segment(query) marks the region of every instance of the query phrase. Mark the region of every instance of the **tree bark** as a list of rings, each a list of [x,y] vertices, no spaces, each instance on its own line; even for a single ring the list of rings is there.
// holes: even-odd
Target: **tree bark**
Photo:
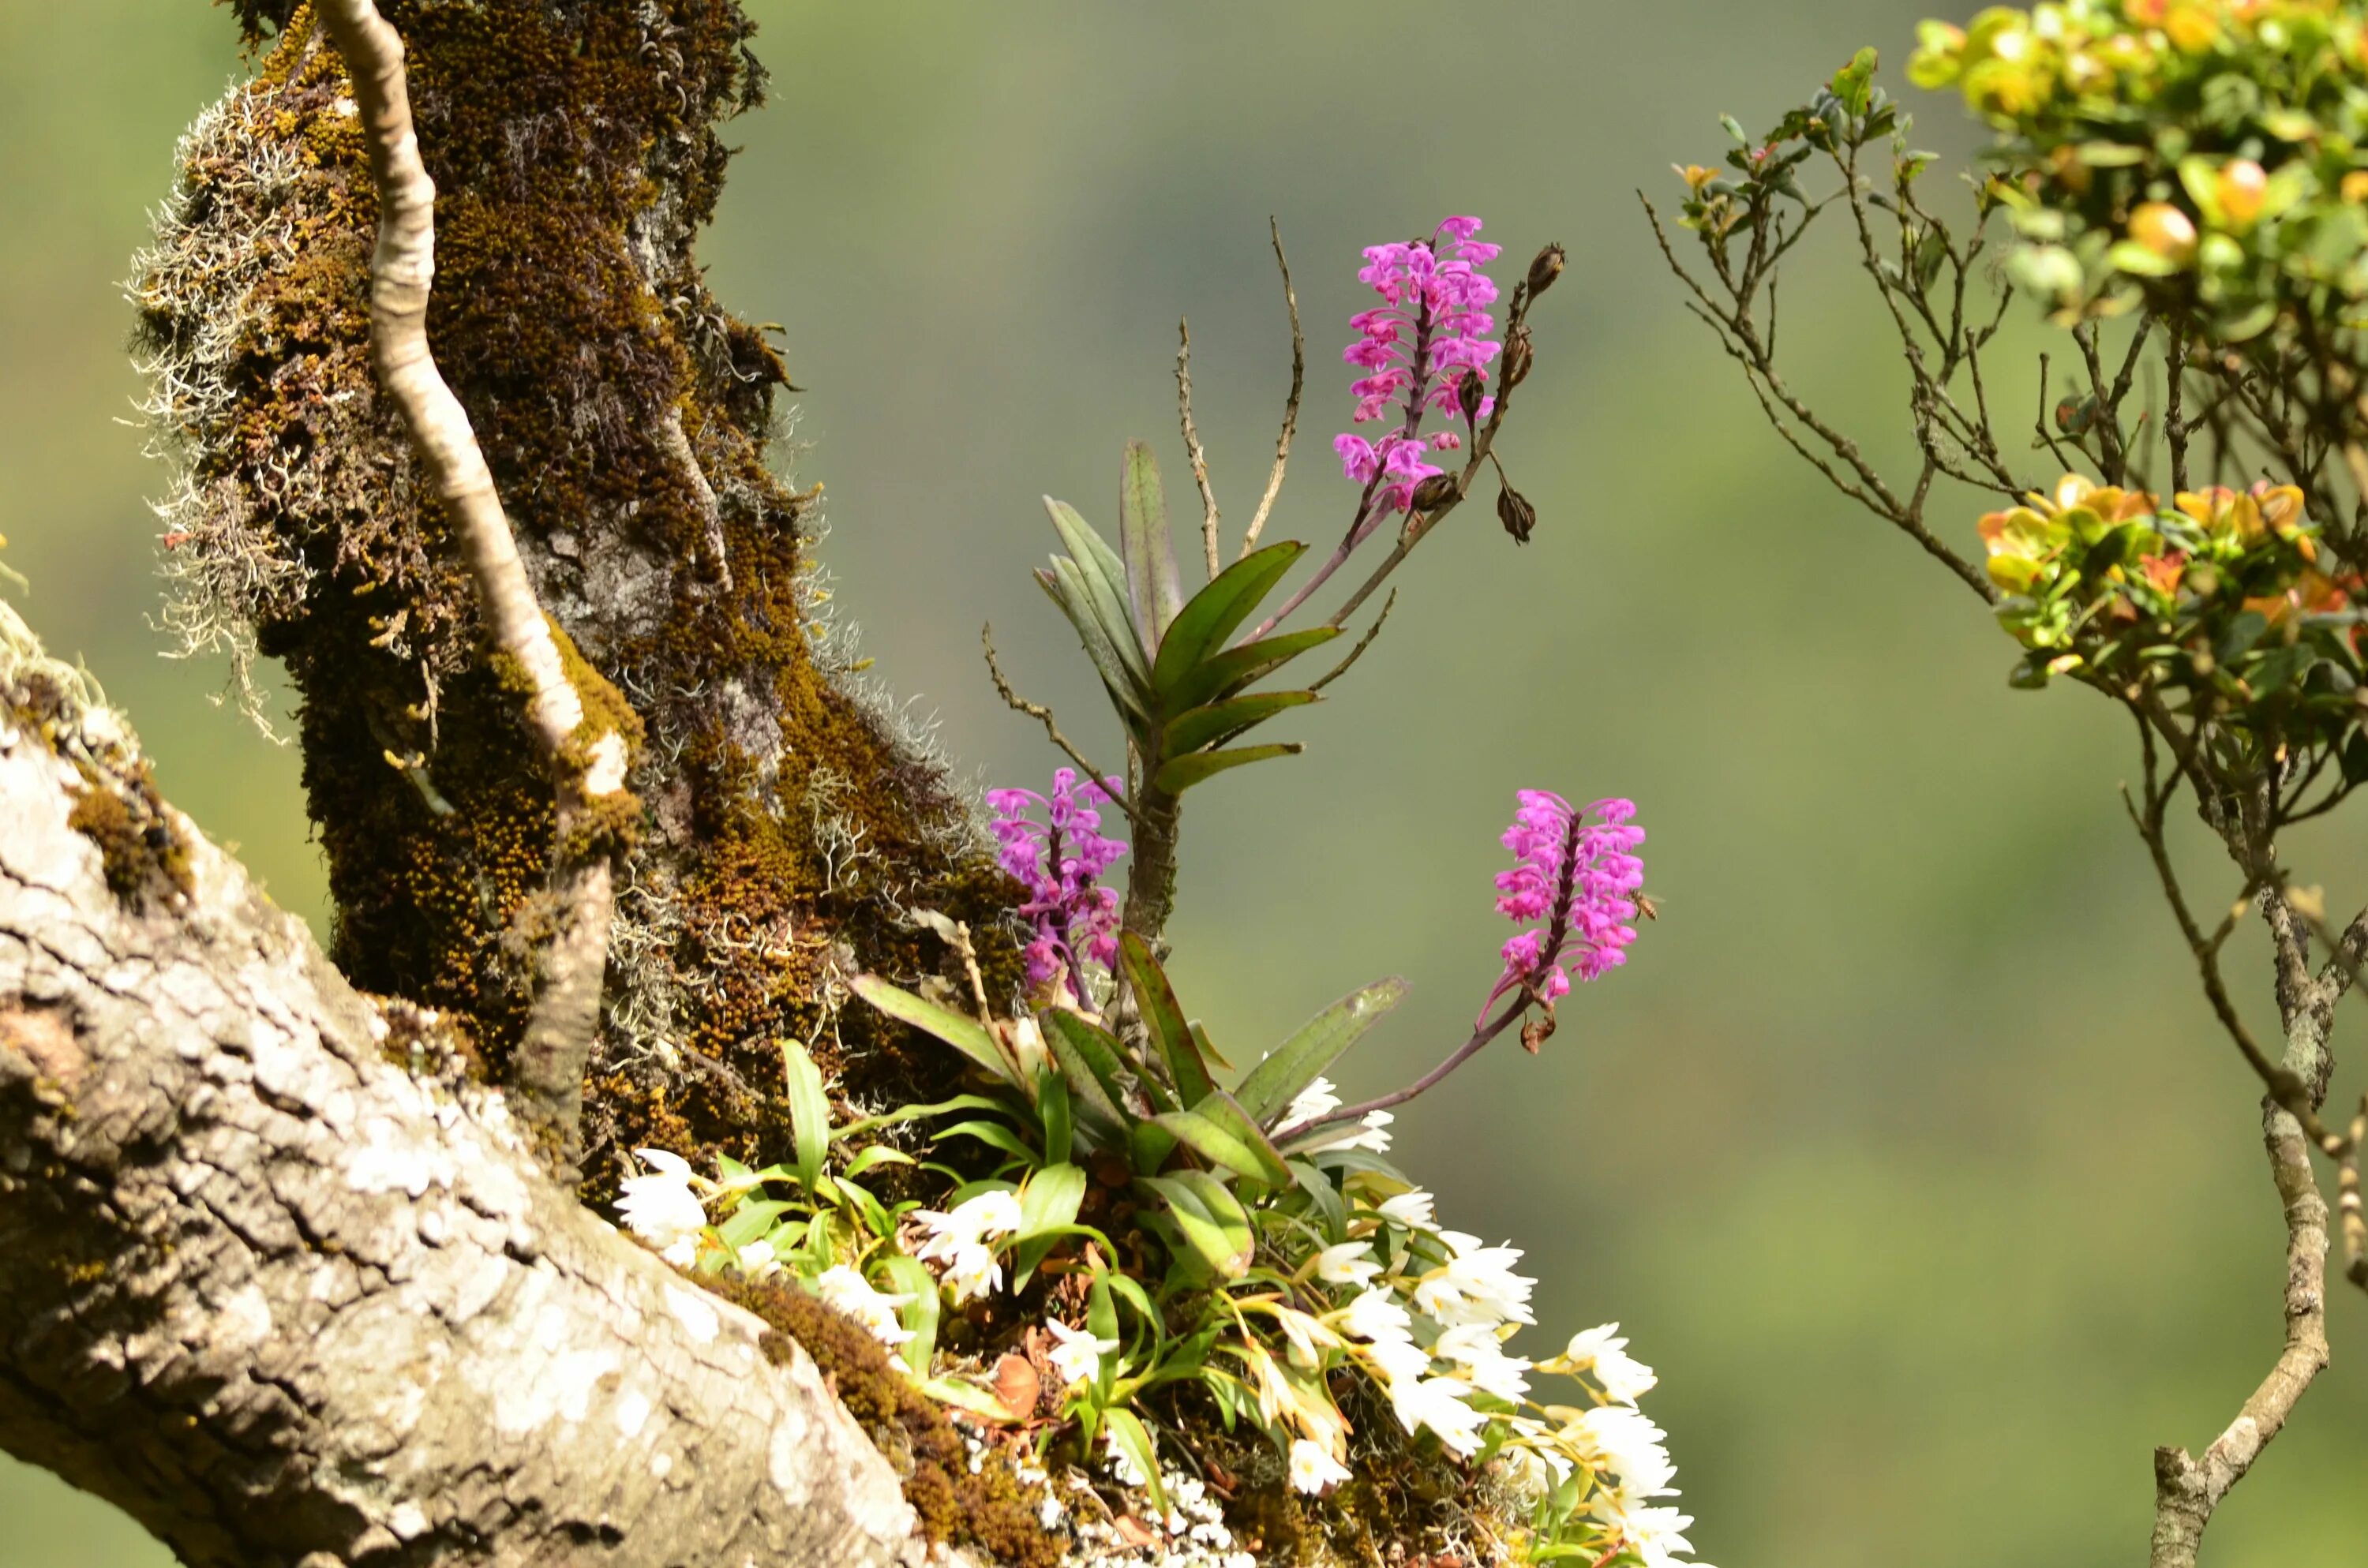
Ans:
[[[762,1338],[761,1323],[689,1283],[546,1178],[500,1096],[455,1073],[414,1076],[450,1029],[418,1009],[364,997],[341,979],[307,932],[154,793],[128,732],[0,606],[0,1445],[119,1505],[197,1568],[359,1564],[871,1564],[917,1554],[899,1483],[798,1349]]]

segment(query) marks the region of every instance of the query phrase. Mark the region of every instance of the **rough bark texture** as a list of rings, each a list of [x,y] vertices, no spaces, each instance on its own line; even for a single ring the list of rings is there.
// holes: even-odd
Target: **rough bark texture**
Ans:
[[[788,1147],[776,1038],[807,1040],[852,1101],[931,1096],[930,1067],[861,1012],[839,1013],[834,972],[850,960],[909,978],[949,963],[936,940],[899,921],[906,906],[939,907],[981,932],[991,978],[1016,982],[1016,945],[996,926],[1004,892],[959,791],[893,704],[864,685],[810,555],[819,521],[814,492],[795,495],[766,465],[786,368],[760,332],[726,313],[704,287],[690,244],[715,204],[725,158],[717,124],[757,98],[762,81],[734,0],[389,0],[381,7],[404,41],[421,154],[437,187],[438,278],[427,322],[438,360],[477,432],[534,591],[559,628],[561,654],[615,684],[647,739],[627,785],[646,807],[618,888],[606,994],[586,1114],[591,1193],[611,1191],[622,1150],[643,1143],[768,1162]],[[256,76],[203,116],[183,145],[179,183],[134,281],[160,437],[178,472],[165,503],[172,621],[188,642],[281,657],[298,690],[306,784],[336,907],[332,955],[357,984],[447,1011],[497,1074],[510,1070],[527,1021],[554,820],[518,673],[492,656],[459,543],[370,366],[367,278],[376,205],[348,82],[306,6],[241,0],[238,11],[265,49]]]
[[[153,791],[126,731],[0,610],[0,1445],[121,1506],[197,1568],[346,1563],[858,1564],[893,1562],[911,1551],[913,1517],[894,1477],[800,1352],[762,1338],[759,1320],[694,1288],[546,1180],[496,1096],[457,1074],[414,1075],[441,1059],[439,1020],[404,1005],[377,1005],[347,986],[309,937]]]
[[[2328,1365],[2326,1284],[2329,1211],[2314,1170],[2312,1144],[2295,1117],[2264,1096],[2261,1106],[2264,1147],[2283,1214],[2287,1243],[2282,1302],[2285,1339],[2276,1361],[2232,1422],[2198,1456],[2169,1445],[2155,1450],[2156,1506],[2149,1556],[2150,1568],[2194,1568],[2205,1529],[2220,1504],[2281,1430],[2312,1381]],[[2314,1109],[2326,1100],[2333,1062],[2325,1041],[2344,982],[2333,971],[2312,983],[2305,971],[2291,973],[2282,967],[2278,990],[2286,1039],[2282,1065],[2306,1087]],[[2303,949],[2282,940],[2281,953]]]

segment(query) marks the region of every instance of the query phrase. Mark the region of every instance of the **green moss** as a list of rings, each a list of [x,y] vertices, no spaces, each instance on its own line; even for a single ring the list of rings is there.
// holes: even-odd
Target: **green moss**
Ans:
[[[979,1472],[971,1473],[967,1447],[943,1408],[925,1397],[893,1363],[869,1331],[803,1290],[780,1282],[703,1278],[709,1289],[756,1314],[771,1328],[761,1347],[777,1365],[788,1359],[790,1340],[803,1347],[872,1442],[897,1468],[905,1491],[930,1541],[976,1548],[985,1560],[1014,1568],[1057,1568],[1063,1552],[1058,1542],[1039,1526],[1042,1488],[1020,1482],[999,1449],[990,1447]]]
[[[230,118],[192,143],[182,172],[186,229],[268,257],[262,277],[229,293],[203,244],[145,312],[152,349],[217,340],[199,329],[235,324],[224,417],[190,437],[192,482],[227,500],[186,551],[213,552],[241,592],[262,653],[283,659],[299,697],[306,787],[335,900],[334,956],[359,983],[457,1019],[498,1076],[522,1027],[531,975],[509,929],[559,854],[629,854],[623,885],[667,911],[666,938],[610,982],[665,990],[665,1040],[612,1040],[586,1093],[587,1195],[612,1194],[624,1151],[645,1143],[768,1164],[789,1149],[776,1038],[806,1039],[848,1098],[938,1097],[956,1068],[943,1049],[826,1002],[832,950],[904,977],[950,967],[935,938],[894,924],[894,909],[919,903],[971,922],[993,984],[1017,983],[1018,944],[996,922],[1008,895],[993,867],[947,840],[948,787],[814,663],[803,597],[807,507],[765,463],[785,365],[758,330],[725,313],[706,290],[688,242],[713,209],[727,158],[716,128],[761,90],[744,13],[730,0],[554,7],[540,0],[381,0],[405,42],[422,152],[438,188],[438,280],[428,324],[441,369],[468,411],[594,730],[613,723],[646,756],[632,786],[556,846],[551,787],[520,721],[523,692],[483,643],[473,594],[433,496],[416,483],[405,433],[378,397],[369,357],[368,264],[376,205],[338,62],[301,5],[236,0],[251,40],[276,37]],[[861,883],[833,888],[808,802],[820,777],[847,781],[832,806],[870,851]],[[293,181],[267,192],[245,176],[269,160],[292,161]],[[663,432],[677,418],[709,483],[700,487]]]
[[[85,788],[69,812],[69,825],[98,847],[107,885],[118,898],[135,905],[188,895],[194,889],[188,848],[178,829],[166,814],[146,760],[141,758],[121,773],[108,774],[87,763],[79,764]]]

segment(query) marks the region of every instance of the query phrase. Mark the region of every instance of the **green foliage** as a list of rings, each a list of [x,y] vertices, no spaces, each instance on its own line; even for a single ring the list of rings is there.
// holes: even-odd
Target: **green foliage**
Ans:
[[[1153,787],[1173,797],[1222,771],[1303,750],[1297,742],[1218,749],[1282,711],[1319,700],[1311,689],[1244,695],[1247,687],[1340,632],[1329,625],[1228,649],[1225,642],[1256,612],[1306,549],[1293,540],[1267,546],[1233,563],[1189,600],[1183,597],[1156,465],[1146,445],[1130,441],[1121,468],[1121,550],[1114,551],[1074,507],[1047,496],[1045,506],[1064,551],[1035,575],[1072,625],[1110,695]]]
[[[1992,154],[2000,170],[1996,188],[2026,244],[2015,274],[2071,319],[2146,305],[2193,318],[2216,339],[2241,343],[2305,314],[2347,314],[2330,304],[2368,299],[2368,37],[2357,8],[2317,0],[2270,0],[2239,6],[2194,0],[2076,0],[2025,11],[1993,6],[1964,28],[1928,21],[1908,74],[1920,86],[1954,88],[2002,134]]]

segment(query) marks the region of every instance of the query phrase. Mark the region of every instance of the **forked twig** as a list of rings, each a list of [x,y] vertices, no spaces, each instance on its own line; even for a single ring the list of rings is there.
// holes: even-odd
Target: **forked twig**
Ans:
[[[1179,420],[1190,463],[1204,506],[1202,528],[1205,561],[1209,577],[1213,580],[1222,570],[1219,540],[1220,513],[1210,483],[1205,451],[1196,428],[1191,403],[1189,320],[1179,317],[1179,347],[1175,367],[1178,392]]]
[[[1012,710],[1035,719],[1043,725],[1051,741],[1097,786],[1099,792],[1119,806],[1131,821],[1141,826],[1132,801],[1123,796],[1113,792],[1102,782],[1111,777],[1092,765],[1059,729],[1054,714],[1049,708],[1019,696],[1001,671],[991,636],[991,622],[982,626],[982,642],[991,676],[998,693]]]
[[[1270,215],[1270,235],[1281,277],[1292,335],[1292,383],[1269,481],[1243,541],[1239,554],[1246,557],[1255,549],[1283,483],[1289,455],[1294,436],[1304,384],[1304,342],[1295,293],[1277,222]]]

